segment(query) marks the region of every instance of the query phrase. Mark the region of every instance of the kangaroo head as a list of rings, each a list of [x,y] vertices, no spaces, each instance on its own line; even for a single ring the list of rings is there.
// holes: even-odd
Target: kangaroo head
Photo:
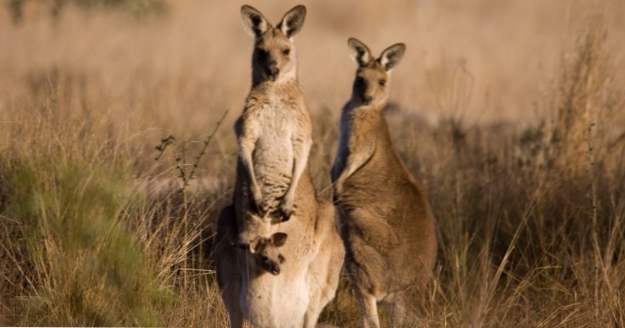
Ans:
[[[274,275],[280,274],[281,264],[285,262],[284,256],[280,253],[279,248],[283,246],[286,242],[288,235],[282,232],[272,232],[274,227],[271,223],[266,221],[249,211],[245,219],[240,227],[238,233],[238,239],[234,246],[248,252],[253,255],[254,260],[260,268]]]
[[[265,271],[277,276],[281,270],[281,265],[285,262],[285,258],[280,252],[279,248],[285,244],[288,236],[286,233],[278,232],[273,234],[269,238],[257,236],[245,243],[240,243],[236,246],[243,250],[249,251],[253,255],[257,265]]]
[[[279,248],[283,246],[287,239],[287,234],[279,232],[274,234],[269,238],[260,238],[255,244],[255,252],[258,265],[264,270],[274,275],[278,275],[281,269],[281,265],[285,262],[285,258],[280,252]]]
[[[256,84],[267,81],[280,82],[288,81],[296,79],[296,59],[295,48],[293,42],[293,36],[301,30],[306,16],[306,7],[302,5],[298,5],[287,12],[276,27],[273,27],[260,11],[248,5],[244,5],[241,9],[242,19],[245,27],[253,36],[255,40],[252,61],[252,67],[253,83]]]
[[[406,46],[402,43],[397,43],[390,46],[384,50],[378,58],[373,57],[368,47],[362,42],[354,38],[348,38],[348,44],[352,52],[352,56],[358,65],[352,91],[352,102],[358,105],[364,105],[377,107],[381,107],[387,102],[389,95],[389,84],[390,72],[399,62],[403,58]]]

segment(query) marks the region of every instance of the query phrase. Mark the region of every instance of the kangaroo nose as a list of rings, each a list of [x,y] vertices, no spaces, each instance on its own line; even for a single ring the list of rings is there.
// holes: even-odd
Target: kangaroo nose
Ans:
[[[280,71],[275,62],[274,63],[270,63],[268,70],[269,71],[269,75],[274,78],[278,76]]]
[[[364,95],[363,97],[363,101],[366,103],[368,103],[372,101],[372,96],[370,95]]]
[[[271,266],[271,268],[270,273],[274,275],[278,275],[280,272],[280,267],[274,264],[274,265]]]

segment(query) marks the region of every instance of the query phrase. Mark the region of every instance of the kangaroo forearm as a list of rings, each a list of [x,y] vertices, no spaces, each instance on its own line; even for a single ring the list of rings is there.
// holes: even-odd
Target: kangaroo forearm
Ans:
[[[252,156],[252,151],[246,147],[242,147],[242,148],[239,155],[241,163],[244,169],[247,174],[249,181],[250,179],[250,184],[255,185],[256,183],[256,178],[255,176],[253,163]]]
[[[296,156],[294,159],[292,178],[291,183],[289,187],[289,192],[293,193],[297,186],[307,164],[309,156],[311,146],[311,142],[307,142],[302,145],[302,149],[300,149],[300,156]]]
[[[359,168],[364,164],[365,160],[361,159],[356,160],[358,161],[348,161],[347,165],[344,168],[338,177],[335,182],[337,185],[341,185]]]
[[[347,162],[343,170],[339,179],[344,181],[346,179],[367,163],[373,154],[374,147],[372,146],[364,150],[356,153],[348,157]]]

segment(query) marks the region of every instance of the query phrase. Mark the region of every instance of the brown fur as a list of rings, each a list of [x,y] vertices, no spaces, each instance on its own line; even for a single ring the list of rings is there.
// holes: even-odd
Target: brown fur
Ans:
[[[341,210],[344,238],[347,250],[346,268],[359,293],[359,297],[365,316],[365,325],[378,326],[376,301],[386,300],[403,308],[401,297],[409,286],[423,287],[431,273],[436,255],[437,247],[434,220],[423,188],[411,176],[394,150],[383,113],[388,97],[388,72],[397,62],[403,52],[403,45],[395,45],[385,50],[380,58],[374,60],[366,47],[355,50],[359,66],[351,100],[344,108],[341,120],[341,140],[333,171],[333,180],[335,184],[335,198]],[[396,309],[397,315],[395,325],[399,325],[405,315],[404,309]],[[400,52],[399,57],[387,58],[390,51]],[[365,46],[360,42],[350,40],[350,45]],[[383,86],[379,80],[386,80]]]

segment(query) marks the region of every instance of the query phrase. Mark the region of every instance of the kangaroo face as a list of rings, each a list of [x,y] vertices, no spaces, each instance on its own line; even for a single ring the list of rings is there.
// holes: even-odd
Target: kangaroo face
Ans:
[[[272,234],[271,238],[261,238],[255,243],[256,259],[258,264],[263,270],[277,276],[281,270],[281,265],[285,262],[285,258],[280,252],[279,248],[283,246],[287,238],[287,234],[281,232]]]
[[[355,79],[353,85],[351,101],[358,105],[372,106],[376,107],[386,103],[389,96],[389,79],[392,68],[396,66],[403,56],[406,46],[402,43],[395,44],[385,49],[377,59],[373,57],[368,47],[360,41],[354,38],[350,38],[347,43],[352,51],[352,55],[358,66]]]
[[[281,232],[272,233],[273,225],[254,214],[248,212],[245,220],[239,228],[238,239],[235,246],[252,254],[254,259],[259,267],[265,271],[277,276],[281,270],[281,266],[286,260],[279,250],[286,242],[288,234]]]
[[[253,256],[258,266],[265,271],[277,276],[281,270],[281,266],[285,261],[285,257],[281,254],[279,249],[285,244],[288,235],[285,233],[279,232],[273,234],[268,238],[258,236],[247,242],[240,242],[237,246],[243,250],[249,251]]]
[[[245,4],[241,9],[241,13],[244,25],[247,29],[255,38],[255,44],[252,58],[253,82],[256,84],[267,81],[280,82],[295,79],[296,75],[296,62],[295,49],[293,43],[293,36],[300,31],[303,25],[306,14],[306,8],[300,5],[295,7],[286,13],[278,25],[274,28],[259,10]]]
[[[254,49],[253,58],[253,70],[257,72],[261,79],[275,81],[281,77],[293,76],[296,68],[294,52],[290,41],[282,32],[275,28],[271,30],[265,33],[257,42]]]
[[[388,74],[377,61],[372,61],[365,66],[358,68],[353,85],[352,93],[355,100],[364,105],[374,105],[385,102],[388,100],[389,93],[387,88]]]

